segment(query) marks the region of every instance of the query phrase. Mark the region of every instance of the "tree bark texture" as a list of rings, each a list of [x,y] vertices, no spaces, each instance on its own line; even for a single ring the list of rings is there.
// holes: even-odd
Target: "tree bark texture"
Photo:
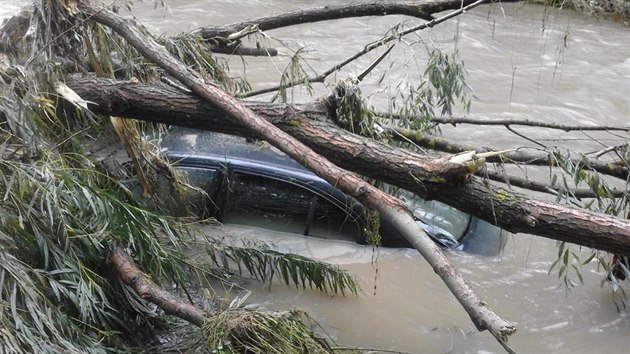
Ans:
[[[111,28],[123,37],[147,59],[154,62],[200,97],[228,114],[230,118],[266,140],[331,183],[338,186],[345,192],[353,196],[369,207],[382,213],[387,217],[393,213],[398,217],[405,217],[413,221],[412,215],[401,201],[383,192],[361,179],[356,175],[340,168],[325,159],[297,140],[257,115],[239,101],[214,86],[207,84],[200,75],[178,61],[152,39],[144,35],[133,21],[123,19],[112,12],[98,8],[88,2],[81,1],[78,7],[94,20]],[[429,236],[415,223],[395,226],[407,240],[413,243],[418,240],[429,248],[419,250],[423,255],[432,254],[426,261],[437,260],[432,266],[451,270],[448,278],[441,278],[465,309],[476,326],[481,330],[487,329],[499,338],[505,339],[516,330],[512,324],[504,320],[489,309],[482,311],[475,310],[484,302],[480,301],[465,280],[453,267],[435,243],[431,242]]]
[[[294,105],[242,102],[258,114],[312,148],[332,161],[357,173],[386,182],[411,191],[424,198],[438,200],[513,232],[523,232],[581,245],[618,254],[630,256],[630,222],[615,217],[547,202],[534,200],[507,189],[487,184],[479,178],[473,178],[466,182],[454,183],[442,187],[427,180],[421,180],[427,168],[418,168],[429,160],[417,154],[363,137],[357,136],[334,125],[326,117],[323,109],[315,105]],[[89,107],[97,113],[122,116],[143,120],[247,136],[259,137],[216,107],[197,98],[193,94],[160,84],[154,85],[99,79],[73,79],[66,83],[84,99],[96,103]]]
[[[479,152],[490,151],[486,148],[458,144],[458,143],[446,140],[440,137],[411,130],[391,127],[385,128],[390,132],[395,139],[405,142],[410,141],[420,146],[439,151],[456,154],[466,151],[474,150]],[[552,154],[538,151],[522,150],[510,152],[494,157],[488,159],[488,162],[515,162],[541,166],[558,166],[558,162],[561,158],[557,158]],[[580,157],[570,157],[573,164],[582,166],[586,169],[591,169],[603,174],[609,175],[626,181],[630,175],[630,168],[621,164],[611,163],[589,158],[584,159]]]
[[[205,26],[191,33],[199,34],[208,39],[216,37],[227,37],[250,26],[257,25],[260,30],[265,31],[301,24],[355,17],[395,15],[405,15],[420,18],[429,21],[433,18],[430,14],[451,9],[457,9],[473,1],[466,0],[462,6],[462,1],[424,1],[368,2],[331,5],[299,10],[268,16],[261,17],[221,26]]]
[[[150,277],[139,269],[131,257],[122,247],[115,247],[109,256],[109,260],[123,282],[134,290],[141,298],[156,304],[167,314],[174,315],[200,327],[203,326],[206,316],[205,312],[166,291],[151,281]]]

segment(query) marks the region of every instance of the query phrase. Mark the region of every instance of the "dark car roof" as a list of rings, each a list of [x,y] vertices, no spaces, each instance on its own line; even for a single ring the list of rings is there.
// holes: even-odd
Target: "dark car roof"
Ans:
[[[293,172],[305,173],[312,176],[316,175],[282,152],[267,143],[259,142],[249,142],[245,138],[213,132],[202,131],[194,129],[177,127],[171,130],[162,143],[162,147],[167,149],[167,154],[171,156],[209,158],[215,159],[222,158],[226,161],[240,161],[253,164],[263,164],[267,167],[279,170],[287,170]]]
[[[224,163],[232,169],[249,172],[258,175],[295,182],[317,194],[325,193],[329,198],[337,199],[338,203],[352,205],[356,217],[362,207],[360,202],[356,201],[285,154],[269,144],[258,141],[251,142],[241,137],[219,133],[179,127],[174,127],[164,139],[161,145],[166,155],[177,164],[178,159],[186,165],[216,165]]]

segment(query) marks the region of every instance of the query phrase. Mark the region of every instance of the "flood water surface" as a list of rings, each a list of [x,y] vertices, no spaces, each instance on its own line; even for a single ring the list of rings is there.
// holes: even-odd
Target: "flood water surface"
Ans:
[[[244,286],[255,291],[247,300],[266,308],[280,310],[298,309],[307,311],[342,345],[417,353],[500,353],[504,351],[487,332],[478,332],[463,309],[430,267],[414,249],[383,249],[375,251],[367,246],[301,237],[294,235],[234,226],[222,226],[220,230],[241,237],[273,241],[281,251],[292,252],[337,264],[357,275],[363,291],[357,296],[330,296],[311,290],[303,290],[277,284],[269,288],[254,281],[245,281]],[[630,349],[630,319],[625,311],[618,312],[609,286],[600,287],[605,274],[592,264],[581,269],[585,284],[567,291],[554,274],[547,274],[557,254],[556,242],[528,235],[518,234],[511,237],[503,253],[498,257],[482,257],[449,250],[448,256],[471,284],[479,296],[497,313],[517,326],[519,331],[510,338],[510,345],[520,353],[628,353]],[[205,234],[216,234],[216,227],[209,227]],[[575,251],[586,259],[587,254]]]
[[[469,74],[469,83],[475,95],[471,111],[477,117],[526,119],[567,124],[586,124],[629,125],[630,119],[630,29],[619,24],[567,11],[517,4],[480,7],[456,19],[407,38],[412,48],[400,44],[384,62],[393,68],[379,84],[383,72],[377,70],[362,83],[363,92],[371,95],[374,106],[387,111],[389,98],[397,93],[386,84],[394,85],[402,79],[419,80],[426,61],[427,49],[436,46],[449,50],[457,46]],[[462,308],[426,262],[413,250],[378,250],[347,243],[306,239],[279,233],[273,235],[280,248],[338,264],[356,274],[362,285],[360,296],[334,297],[313,291],[275,285],[270,290],[251,281],[246,284],[256,292],[247,300],[272,309],[303,309],[313,316],[342,345],[418,353],[500,353],[504,351],[487,332],[478,332]],[[630,318],[624,309],[618,311],[619,291],[613,293],[608,283],[602,284],[604,272],[592,263],[580,269],[585,283],[567,291],[555,273],[547,274],[558,254],[555,241],[522,234],[510,236],[504,251],[497,257],[484,257],[449,251],[448,256],[469,281],[478,294],[492,309],[519,328],[508,343],[520,353],[630,353]],[[378,39],[392,26],[405,18],[397,17],[365,18],[302,25],[269,32],[270,36],[307,46],[305,54],[314,70],[319,72],[355,53],[367,43]],[[328,1],[191,1],[169,1],[170,11],[153,11],[152,4],[136,5],[135,15],[153,31],[173,34],[208,24],[222,24],[306,6],[333,3]],[[627,134],[567,134],[550,131],[540,132],[522,128],[522,132],[554,146],[569,146],[582,152],[602,149],[591,137],[598,137],[610,145],[629,140]],[[499,128],[470,127],[464,130],[444,128],[444,136],[461,141],[496,147],[531,146],[530,142]],[[244,70],[256,88],[276,84],[287,59],[246,58],[246,70],[240,58],[230,58],[235,74]],[[375,56],[369,56],[345,69],[330,81],[359,73]],[[260,230],[226,227],[230,233],[249,233],[253,238],[269,234]],[[0,14],[5,17],[15,2],[4,0]],[[591,253],[573,246],[574,253],[584,259]],[[317,94],[326,93],[326,87],[316,85]],[[298,99],[306,99],[298,91]]]

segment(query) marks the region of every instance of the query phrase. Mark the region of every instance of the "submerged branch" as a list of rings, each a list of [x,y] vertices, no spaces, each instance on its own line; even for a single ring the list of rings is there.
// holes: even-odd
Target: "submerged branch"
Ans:
[[[393,138],[405,142],[412,142],[417,145],[439,151],[455,154],[473,150],[479,152],[494,151],[494,149],[464,145],[455,142],[449,141],[437,136],[422,133],[422,132],[392,127],[387,127],[386,130],[392,133]],[[539,166],[558,166],[562,157],[556,156],[553,152],[531,151],[526,151],[521,149],[495,157],[486,159],[489,162],[500,162],[507,163],[511,162]],[[629,179],[630,168],[620,163],[606,162],[590,158],[582,157],[572,157],[569,159],[573,164],[582,166],[586,169],[591,169],[600,173],[612,176],[624,180]]]
[[[494,181],[502,182],[512,186],[553,195],[567,195],[577,199],[588,198],[598,198],[598,195],[590,188],[568,188],[568,189],[554,185],[540,182],[517,176],[497,172],[491,170],[485,169],[476,172],[476,175],[483,178],[486,177]],[[618,198],[629,192],[615,188],[607,192],[608,195]]]
[[[488,125],[509,126],[513,125],[535,127],[567,131],[625,131],[630,132],[630,126],[626,127],[612,126],[584,126],[564,125],[530,120],[514,119],[484,119],[444,117],[435,117],[430,120],[431,123],[442,124],[449,124],[454,126],[458,124],[483,125]],[[385,117],[390,117],[396,119],[396,115],[389,115]]]

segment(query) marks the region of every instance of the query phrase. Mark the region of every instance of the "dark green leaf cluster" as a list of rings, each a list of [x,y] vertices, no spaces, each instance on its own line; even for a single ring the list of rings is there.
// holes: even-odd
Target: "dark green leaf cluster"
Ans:
[[[212,319],[204,326],[204,331],[207,335],[207,347],[217,353],[297,354],[302,353],[311,353],[322,354],[335,352],[328,342],[318,336],[307,324],[311,320],[306,314],[296,311],[281,313],[271,313],[239,308],[234,308],[223,312]]]
[[[106,258],[110,246],[116,244],[126,246],[151,274],[159,278],[169,278],[178,284],[187,279],[186,265],[176,248],[183,235],[166,220],[123,200],[114,194],[114,184],[87,166],[81,169],[69,167],[63,155],[54,160],[25,163],[0,159],[0,187],[3,197],[0,214],[0,326],[13,329],[4,333],[7,339],[1,342],[7,352],[99,352],[116,345],[117,332],[134,326],[133,313],[124,310],[130,308],[129,302],[109,279]],[[140,323],[148,321],[139,316]]]
[[[240,276],[245,270],[252,276],[261,281],[270,281],[276,276],[287,285],[293,285],[304,288],[308,287],[335,294],[349,292],[356,295],[359,287],[354,277],[346,271],[336,266],[306,258],[298,255],[283,253],[264,247],[242,247],[232,246],[220,243],[215,243],[207,251],[212,262],[227,272],[237,271]]]

